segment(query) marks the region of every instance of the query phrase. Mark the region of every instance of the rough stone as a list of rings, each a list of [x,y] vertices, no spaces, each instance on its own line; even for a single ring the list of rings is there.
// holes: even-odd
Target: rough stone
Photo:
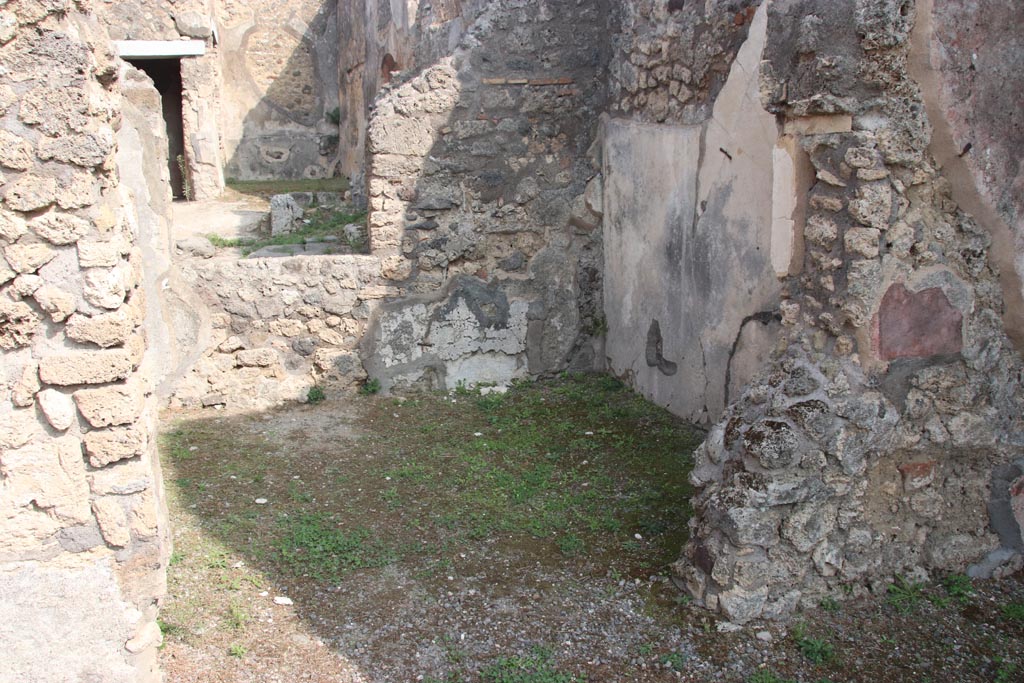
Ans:
[[[100,528],[103,538],[107,544],[114,547],[121,548],[128,546],[131,540],[127,516],[118,498],[114,497],[95,498],[92,502],[92,509]],[[137,648],[136,653],[145,648]]]
[[[14,270],[19,273],[30,273],[34,272],[57,256],[57,251],[48,245],[40,243],[18,243],[7,246],[4,250],[4,255],[7,261]]]
[[[48,384],[63,386],[86,384],[99,384],[124,380],[130,375],[134,367],[134,362],[129,351],[122,349],[115,350],[75,351],[45,356],[39,360],[39,374],[42,381]]]
[[[73,394],[75,405],[93,428],[132,424],[138,419],[144,406],[145,395],[139,382],[132,381],[123,385],[116,385],[93,389],[80,389]]]
[[[84,436],[83,443],[91,465],[96,468],[100,468],[114,462],[137,457],[143,454],[147,448],[148,440],[145,431],[137,427],[115,427],[115,428],[89,432]]]
[[[35,234],[54,245],[64,245],[73,244],[87,234],[91,225],[85,220],[69,214],[50,212],[29,222],[29,227]]]
[[[37,395],[38,404],[44,416],[51,426],[58,431],[66,431],[74,424],[76,416],[74,404],[70,396],[54,389],[45,389]]]
[[[91,343],[103,348],[124,345],[130,336],[135,324],[124,310],[119,311],[91,316],[79,314],[72,315],[65,329],[66,334],[69,338],[82,343]]]

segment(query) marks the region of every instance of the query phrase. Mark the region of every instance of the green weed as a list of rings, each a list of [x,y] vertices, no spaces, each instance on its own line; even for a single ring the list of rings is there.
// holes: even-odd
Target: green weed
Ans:
[[[307,575],[322,580],[338,580],[346,573],[358,569],[385,566],[393,560],[392,554],[382,543],[371,538],[370,532],[365,529],[356,529],[346,533],[327,517],[316,514],[304,514],[282,518],[278,524],[284,535],[274,543],[282,563],[297,576]]]
[[[365,381],[359,389],[359,394],[364,395],[371,395],[379,393],[382,387],[378,378],[372,378]]]
[[[560,672],[551,665],[551,652],[544,648],[534,648],[530,654],[522,657],[517,656],[502,658],[493,664],[486,667],[480,672],[481,683],[582,683],[586,679],[572,674]]]
[[[784,679],[772,671],[766,669],[762,669],[753,674],[746,679],[746,683],[798,683],[792,679]]]
[[[1004,618],[1014,621],[1024,622],[1024,603],[1020,602],[1012,602],[1002,606],[1001,611]]]
[[[684,669],[687,659],[685,656],[677,652],[672,652],[661,656],[660,662],[675,671],[681,671]]]
[[[244,657],[248,651],[244,646],[237,643],[232,643],[228,649],[228,654],[233,657],[240,658]]]
[[[307,402],[311,404],[316,404],[325,400],[326,396],[323,388],[318,385],[314,385],[307,391]]]
[[[889,585],[887,591],[887,602],[897,610],[902,613],[907,613],[916,608],[924,598],[923,590],[924,586],[921,582],[911,582],[906,580],[903,576],[897,575],[894,583]]]
[[[835,653],[833,644],[824,638],[812,638],[807,636],[805,623],[799,623],[794,626],[792,635],[798,649],[805,658],[814,664],[818,665],[830,662],[834,659]]]

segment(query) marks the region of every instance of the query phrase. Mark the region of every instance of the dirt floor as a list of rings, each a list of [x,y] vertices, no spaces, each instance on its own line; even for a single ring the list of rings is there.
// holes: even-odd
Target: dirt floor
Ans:
[[[401,397],[353,394],[258,414],[230,415],[215,410],[165,415],[161,449],[175,545],[162,619],[164,668],[169,682],[268,681],[488,683],[547,683],[636,681],[823,682],[1024,681],[1024,580],[973,584],[962,576],[942,577],[928,585],[897,583],[873,597],[836,596],[785,625],[760,623],[729,631],[675,588],[666,571],[685,539],[691,491],[686,478],[700,433],[605,377],[591,376],[515,386],[506,394],[471,391]]]

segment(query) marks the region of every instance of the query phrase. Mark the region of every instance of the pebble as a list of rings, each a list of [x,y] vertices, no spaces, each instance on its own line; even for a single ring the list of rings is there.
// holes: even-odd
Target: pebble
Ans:
[[[761,641],[765,642],[769,642],[772,640],[772,636],[770,632],[766,631],[761,631],[756,634],[756,638]]]
[[[294,605],[293,600],[287,597],[283,596],[276,596],[273,600],[274,604],[285,606]]]
[[[264,498],[257,498],[253,501],[258,505],[263,505],[268,503],[268,499]]]

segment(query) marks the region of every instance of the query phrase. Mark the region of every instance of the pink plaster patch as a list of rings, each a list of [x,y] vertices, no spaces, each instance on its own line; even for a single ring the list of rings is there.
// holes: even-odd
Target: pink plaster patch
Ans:
[[[1022,536],[1022,540],[1024,540],[1024,476],[1021,476],[1011,483],[1009,488],[1011,509],[1016,520]]]
[[[960,352],[962,348],[962,315],[951,303],[940,288],[929,288],[915,293],[908,290],[899,282],[889,288],[883,298],[875,319],[879,356],[884,360],[892,360],[897,358],[922,357]]]
[[[909,492],[923,488],[931,484],[934,479],[935,468],[937,463],[933,461],[927,462],[910,463],[897,466],[902,475],[905,490]]]

